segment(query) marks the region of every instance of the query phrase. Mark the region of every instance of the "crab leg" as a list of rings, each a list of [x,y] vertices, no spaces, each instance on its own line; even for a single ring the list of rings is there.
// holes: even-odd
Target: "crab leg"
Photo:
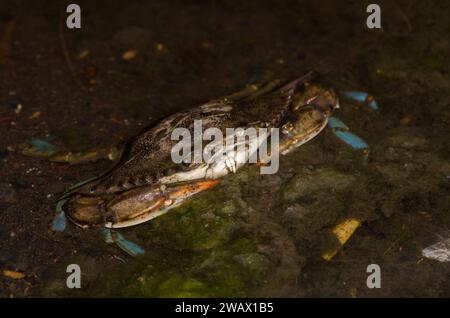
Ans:
[[[364,104],[362,105],[367,105],[370,109],[375,111],[378,110],[378,105],[374,98],[370,95],[368,93],[357,91],[341,91],[341,94],[349,99]]]
[[[363,153],[367,155],[369,151],[369,145],[362,139],[356,135],[351,132],[350,131],[349,127],[338,118],[334,116],[331,116],[328,121],[328,125],[332,131],[340,140],[349,145],[354,149],[363,151]]]
[[[78,152],[67,151],[55,145],[48,140],[44,139],[34,138],[23,145],[22,144],[20,152],[24,155],[32,157],[48,158],[49,161],[56,162],[74,164],[79,164],[96,161],[102,159],[106,159],[114,161],[120,157],[122,152],[119,148],[113,147],[94,149]]]
[[[49,161],[56,162],[74,164],[80,164],[90,162],[94,162],[101,159],[105,159],[109,160],[114,161],[120,157],[121,151],[116,147],[112,147],[106,148],[93,149],[80,152],[73,152],[69,151],[65,152],[59,152],[49,157]]]
[[[112,230],[108,228],[103,228],[103,232],[104,238],[106,243],[114,243],[120,248],[128,254],[133,257],[144,254],[146,252],[143,248],[136,244],[126,239],[125,238],[122,234],[116,231]]]
[[[36,157],[41,157],[48,158],[62,150],[59,147],[53,144],[48,140],[44,139],[34,138],[28,142],[20,146],[22,154],[27,156]]]
[[[245,88],[240,91],[234,93],[225,97],[230,100],[237,101],[247,99],[251,99],[268,92],[272,90],[278,86],[282,81],[278,79],[273,79],[273,74],[267,73],[262,77],[261,81],[255,82],[246,86]]]
[[[61,232],[65,230],[67,219],[66,215],[62,208],[64,204],[67,201],[64,199],[59,201],[58,202],[56,206],[56,213],[57,213],[52,223],[52,230],[57,232]]]

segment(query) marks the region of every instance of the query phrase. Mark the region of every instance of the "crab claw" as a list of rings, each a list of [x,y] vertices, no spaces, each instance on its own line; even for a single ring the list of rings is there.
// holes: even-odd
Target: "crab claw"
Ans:
[[[341,94],[346,97],[357,102],[365,104],[373,110],[378,110],[378,105],[374,98],[370,95],[368,93],[357,91],[342,91]]]
[[[220,183],[220,180],[216,179],[209,180],[203,180],[191,182],[184,183],[176,185],[167,186],[166,190],[169,195],[169,199],[177,202],[177,203],[182,201],[193,195],[198,193],[209,189]]]
[[[157,217],[167,212],[171,209],[177,206],[190,196],[209,189],[219,183],[219,180],[202,180],[198,181],[192,181],[180,184],[160,185],[155,185],[150,188],[146,187],[141,188],[127,192],[124,195],[112,200],[108,205],[108,210],[113,217],[113,222],[106,223],[104,227],[113,228],[121,228],[139,224]]]
[[[107,206],[107,213],[111,216],[110,221],[104,225],[108,228],[121,228],[136,225],[147,221],[163,214],[182,203],[184,200],[193,195],[206,190],[218,184],[220,180],[201,180],[177,184],[161,185],[158,184],[146,187],[141,187],[124,193],[113,199]]]
[[[68,201],[65,205],[67,211],[66,215],[72,222],[79,226],[83,228],[87,228],[91,226],[101,225],[104,224],[105,215],[104,210],[104,200],[100,197],[76,196],[67,200]]]
[[[219,180],[201,180],[167,185],[161,184],[154,184],[137,188],[118,194],[111,199],[99,196],[95,197],[80,195],[75,195],[66,201],[61,201],[61,208],[63,204],[67,211],[66,215],[75,224],[83,228],[102,225],[108,228],[121,228],[136,225],[152,219],[165,213],[172,208],[180,204],[189,197],[195,194],[206,190],[219,183]]]

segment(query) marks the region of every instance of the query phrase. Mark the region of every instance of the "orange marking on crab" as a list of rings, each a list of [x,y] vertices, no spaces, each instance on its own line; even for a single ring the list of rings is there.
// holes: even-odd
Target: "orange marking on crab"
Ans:
[[[213,179],[211,180],[204,180],[195,182],[191,182],[186,184],[176,186],[175,185],[173,189],[168,188],[169,192],[169,198],[172,199],[176,199],[180,197],[187,196],[191,194],[198,193],[209,189],[215,186],[220,183],[220,179]]]

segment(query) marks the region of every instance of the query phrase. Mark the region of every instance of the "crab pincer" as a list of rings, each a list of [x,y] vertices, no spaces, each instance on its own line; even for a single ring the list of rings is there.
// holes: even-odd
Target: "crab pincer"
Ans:
[[[105,196],[90,196],[76,195],[70,198],[60,200],[57,205],[57,214],[53,222],[52,227],[53,231],[63,231],[65,227],[67,218],[80,227],[85,228],[97,226],[101,226],[106,243],[114,243],[131,256],[137,256],[145,253],[144,249],[132,242],[128,240],[120,233],[115,229],[136,225],[147,221],[163,214],[167,212],[171,209],[179,205],[190,196],[209,189],[219,183],[219,180],[213,180],[192,180],[194,181],[166,185],[157,183],[147,186],[137,188],[117,195],[112,198]]]
[[[216,179],[212,180],[202,180],[186,182],[174,184],[157,184],[132,190],[116,197],[106,204],[108,216],[104,227],[113,228],[121,228],[140,224],[164,214],[173,208],[179,205],[189,197],[200,192],[207,190],[218,184],[220,181]]]

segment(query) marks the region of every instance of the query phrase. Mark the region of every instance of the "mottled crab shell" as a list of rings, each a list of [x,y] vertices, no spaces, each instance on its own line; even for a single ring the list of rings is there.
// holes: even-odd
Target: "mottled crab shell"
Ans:
[[[235,101],[225,98],[214,100],[189,110],[176,113],[166,118],[133,139],[126,148],[119,163],[104,175],[71,191],[68,195],[76,193],[89,196],[95,196],[118,193],[138,187],[152,184],[162,179],[171,182],[169,177],[176,174],[185,176],[185,179],[175,178],[175,182],[191,180],[201,178],[201,166],[177,164],[171,160],[171,150],[178,141],[171,140],[172,131],[176,128],[188,128],[193,135],[194,120],[202,120],[203,129],[214,127],[218,128],[225,132],[226,127],[240,127],[244,128],[251,127],[278,127],[289,112],[293,95],[297,87],[301,84],[311,80],[313,74],[309,73],[267,94],[261,95],[255,98]]]

